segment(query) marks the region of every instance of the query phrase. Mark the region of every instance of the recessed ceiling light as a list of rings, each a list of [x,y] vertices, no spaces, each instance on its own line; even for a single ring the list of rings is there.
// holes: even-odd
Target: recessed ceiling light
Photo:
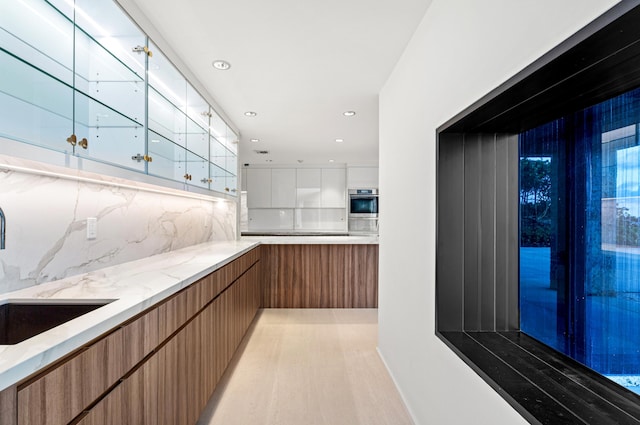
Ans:
[[[355,113],[357,112],[351,110],[343,112],[343,115],[349,117],[351,117],[357,114]]]
[[[340,143],[344,142],[344,139],[338,138],[337,139],[336,137],[335,142]]]
[[[333,159],[329,159],[329,162],[332,163],[335,161]]]
[[[212,64],[215,69],[222,70],[226,70],[230,69],[231,66],[229,62],[222,60],[214,60]]]
[[[248,111],[243,114],[248,117],[253,117],[257,116],[257,113],[253,111]]]
[[[253,138],[249,140],[252,141],[250,142],[256,143],[260,141],[260,139],[254,138]]]

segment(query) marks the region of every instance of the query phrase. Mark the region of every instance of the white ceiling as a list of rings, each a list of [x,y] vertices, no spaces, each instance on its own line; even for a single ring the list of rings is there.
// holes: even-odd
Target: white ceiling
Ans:
[[[301,159],[306,164],[323,164],[332,159],[337,163],[378,163],[378,94],[432,0],[132,0],[161,34],[217,102],[241,133],[239,152],[242,163],[294,163]],[[231,69],[226,71],[215,70],[211,64],[214,59],[223,59],[231,63]],[[342,114],[349,109],[358,114],[350,119]],[[254,149],[269,150],[269,155],[256,155]],[[244,116],[245,111],[255,111],[258,115],[252,118]],[[261,139],[257,144],[249,141],[253,138]],[[335,143],[336,138],[344,139],[344,143]]]

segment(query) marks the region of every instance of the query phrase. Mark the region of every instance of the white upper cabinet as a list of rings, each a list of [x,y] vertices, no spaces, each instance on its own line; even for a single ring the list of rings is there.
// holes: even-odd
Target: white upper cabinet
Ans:
[[[321,169],[297,169],[297,186],[296,207],[301,208],[319,208],[321,205]]]
[[[347,170],[347,186],[349,189],[364,188],[379,188],[379,174],[378,167],[349,167]]]
[[[271,169],[246,169],[246,176],[247,200],[247,208],[271,208],[272,190]]]
[[[271,207],[276,208],[294,208],[296,205],[296,169],[271,169]]]
[[[341,168],[327,168],[322,169],[321,178],[321,208],[346,208],[346,180],[345,169]]]

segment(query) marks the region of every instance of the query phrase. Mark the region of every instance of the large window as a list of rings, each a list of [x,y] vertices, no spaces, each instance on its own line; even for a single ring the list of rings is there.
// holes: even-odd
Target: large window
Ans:
[[[635,90],[520,134],[520,310],[521,330],[600,373],[637,392],[640,386],[640,91]]]

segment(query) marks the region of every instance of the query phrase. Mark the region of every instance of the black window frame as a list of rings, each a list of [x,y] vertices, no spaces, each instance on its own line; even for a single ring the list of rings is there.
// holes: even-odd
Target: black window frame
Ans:
[[[640,86],[640,0],[624,0],[503,84],[437,129],[436,335],[497,391],[529,422],[546,424],[579,423],[621,423],[640,424],[640,397],[521,332],[519,327],[518,264],[518,134],[524,131],[595,104]]]

